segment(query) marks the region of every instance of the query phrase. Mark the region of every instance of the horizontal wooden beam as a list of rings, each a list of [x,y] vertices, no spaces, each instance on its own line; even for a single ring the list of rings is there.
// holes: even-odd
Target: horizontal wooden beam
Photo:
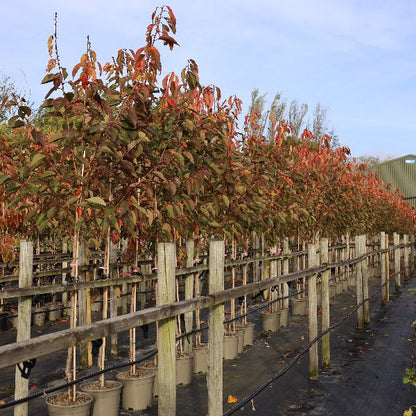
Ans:
[[[36,358],[99,338],[126,331],[131,328],[140,326],[160,320],[196,310],[214,306],[235,298],[269,288],[275,285],[325,270],[326,266],[324,265],[316,268],[293,273],[283,276],[279,276],[211,294],[205,297],[199,297],[161,306],[149,308],[136,312],[107,319],[73,329],[69,329],[50,334],[40,336],[23,342],[19,342],[0,347],[0,369],[12,365],[31,359]]]
[[[185,301],[176,302],[172,304],[156,307],[149,308],[141,311],[111,318],[73,329],[67,329],[55,333],[43,335],[29,340],[6,345],[0,347],[0,368],[11,366],[30,359],[36,358],[50,354],[60,350],[64,350],[72,346],[77,345],[114,334],[129,330],[130,328],[144,325],[169,317],[178,315],[187,312],[208,307],[212,301],[206,297],[201,297]]]
[[[6,345],[0,347],[0,369],[31,359],[43,356],[99,338],[129,330],[129,329],[196,310],[214,306],[238,297],[246,295],[303,277],[307,277],[327,270],[339,264],[353,264],[368,256],[362,255],[354,259],[332,264],[325,264],[309,269],[274,277],[261,281],[210,294],[205,297],[199,297],[161,306],[146,309],[136,312],[111,318],[73,329],[69,329],[50,334],[40,336],[29,340]],[[64,292],[88,288],[111,286],[138,282],[153,275],[114,279],[98,280],[90,282],[81,282],[65,285],[44,286],[25,289],[1,289],[0,294],[0,299],[11,297],[28,296],[39,294],[51,293],[51,288],[55,292]],[[195,266],[201,270],[207,266]],[[386,252],[385,249],[378,252]]]

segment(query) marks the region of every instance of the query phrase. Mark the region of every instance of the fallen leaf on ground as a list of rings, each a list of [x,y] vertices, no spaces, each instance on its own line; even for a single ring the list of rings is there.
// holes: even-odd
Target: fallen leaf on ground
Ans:
[[[236,403],[238,401],[237,397],[230,395],[228,395],[227,402],[229,404]]]

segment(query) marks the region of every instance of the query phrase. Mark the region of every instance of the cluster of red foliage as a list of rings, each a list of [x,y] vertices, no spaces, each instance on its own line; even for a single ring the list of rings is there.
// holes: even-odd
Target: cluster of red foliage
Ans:
[[[146,44],[138,49],[120,50],[112,62],[101,65],[90,45],[72,70],[72,80],[59,61],[56,34],[48,40],[50,58],[43,84],[53,84],[45,98],[41,114],[32,121],[28,107],[21,107],[0,135],[0,193],[2,202],[0,255],[6,259],[11,258],[14,239],[24,237],[81,235],[99,246],[108,235],[115,242],[124,237],[145,246],[151,241],[172,241],[178,238],[198,238],[216,236],[244,239],[252,231],[263,232],[269,241],[299,233],[306,236],[388,232],[412,232],[414,212],[398,193],[388,190],[378,178],[356,166],[350,158],[348,148],[331,148],[329,137],[324,136],[318,144],[307,129],[299,140],[294,140],[291,127],[283,121],[277,123],[271,120],[274,140],[256,134],[258,118],[255,112],[247,116],[243,133],[239,132],[237,122],[242,103],[236,98],[222,99],[220,88],[200,84],[197,64],[191,59],[179,76],[171,72],[159,82],[162,66],[157,41],[173,49],[175,45],[176,19],[170,7],[156,8],[146,32]]]

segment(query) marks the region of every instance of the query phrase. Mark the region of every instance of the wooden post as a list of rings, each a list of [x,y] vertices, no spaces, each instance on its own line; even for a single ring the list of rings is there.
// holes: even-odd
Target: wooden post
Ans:
[[[263,280],[267,278],[268,274],[266,270],[266,264],[264,260],[262,260],[261,265],[262,263],[261,272],[261,276],[260,280]],[[265,255],[265,240],[264,233],[262,233],[261,236],[261,256],[264,257]]]
[[[330,325],[330,305],[329,286],[330,270],[328,269],[322,273],[321,282],[321,286],[322,294],[321,292],[322,306],[322,332],[328,329]],[[322,336],[322,367],[325,369],[330,369],[330,332]],[[329,262],[328,249],[328,238],[320,238],[320,260],[321,264],[325,264]]]
[[[346,256],[345,260],[347,261],[350,260],[350,236],[348,232],[346,234]],[[350,280],[350,266],[348,263],[345,268],[346,279],[348,280],[348,285],[349,289],[351,287]]]
[[[258,257],[259,253],[258,252],[260,248],[260,241],[257,234],[253,231],[253,244],[254,254],[254,258]],[[255,261],[253,265],[253,281],[255,282],[260,280],[260,269],[259,262]]]
[[[116,272],[115,274],[116,269],[114,266],[117,262],[117,245],[112,242],[110,244],[110,266],[108,272],[110,278],[116,277]],[[110,288],[110,318],[118,316],[118,298],[116,290],[116,287],[112,286]],[[110,338],[111,348],[110,347],[111,357],[118,357],[118,334],[112,334]]]
[[[289,288],[288,283],[283,283],[283,298],[284,296],[283,304],[283,308],[285,309],[289,308]],[[289,241],[287,237],[285,237],[283,241],[283,255],[288,255],[290,254]],[[289,258],[284,258],[283,263],[283,275],[285,275],[289,273]]]
[[[406,280],[408,279],[410,275],[409,270],[409,255],[410,253],[409,248],[407,245],[409,242],[409,238],[408,234],[404,234],[403,237],[403,244],[405,245],[403,258],[404,262],[404,276]]]
[[[86,318],[86,322],[89,326],[92,322],[91,298],[91,290],[87,288],[86,293],[86,311],[87,309]],[[88,341],[87,346],[87,353],[88,367],[91,367],[93,364],[92,347],[92,343]],[[90,263],[90,249],[88,245],[86,245],[85,250],[86,255],[85,262],[88,266]],[[85,273],[85,278],[87,282],[91,281],[91,271],[88,269]]]
[[[224,334],[223,330],[224,310],[224,305],[220,304],[209,308],[208,324],[209,322],[208,337],[209,344],[208,349],[208,365],[207,378],[208,400],[208,416],[223,416],[223,344]],[[225,250],[224,241],[210,240],[209,263],[209,293],[212,293],[224,290],[224,260]]]
[[[68,305],[68,292],[64,292],[63,294],[62,292],[62,303],[63,307],[67,307]],[[68,244],[69,243],[65,242],[62,245],[62,254],[66,254],[68,251]],[[66,272],[62,272],[62,283],[65,284],[66,282]],[[64,269],[68,267],[68,262],[64,261],[66,262],[62,262],[62,269]],[[67,316],[69,314],[68,313],[67,309],[63,309],[63,315]]]
[[[32,287],[33,253],[33,243],[30,241],[21,240],[20,245],[19,270],[19,288]],[[32,297],[27,297],[23,298],[19,296],[18,303],[18,317],[16,342],[23,341],[30,339],[31,335],[31,309]],[[19,369],[16,365],[15,374],[15,393],[14,398],[17,400],[26,397],[29,391],[29,380],[22,377]],[[28,402],[18,405],[14,407],[14,416],[28,416]]]
[[[309,342],[316,338],[318,334],[317,305],[317,287],[316,289],[317,278],[316,274],[309,277],[308,294],[308,301],[309,313],[308,317],[309,329]],[[316,342],[309,348],[309,380],[318,380],[319,376],[319,371],[318,366],[319,362],[318,353],[318,342]],[[318,258],[315,244],[308,244],[308,269],[318,265]]]
[[[361,331],[364,327],[364,318],[363,297],[364,299],[363,292],[363,284],[362,261],[359,261],[356,265],[356,303],[358,308],[357,311],[357,329]],[[357,257],[364,253],[362,251],[361,239],[360,236],[355,236],[355,254]]]
[[[139,286],[139,309],[141,310],[145,309],[146,305],[146,301],[147,295],[146,291],[147,289],[147,284],[145,278],[142,278],[144,279],[140,281],[138,286]]]
[[[411,274],[413,274],[415,269],[415,235],[413,234],[411,234],[410,239],[411,243],[410,252],[410,259],[411,267],[410,265]]]
[[[386,257],[384,253],[380,253],[380,273],[381,295],[381,299],[382,303],[387,303],[388,301],[387,291],[386,287],[387,283],[386,274]],[[381,232],[380,235],[380,250],[384,250],[386,247],[386,243],[385,232]]]
[[[158,324],[158,390],[158,416],[174,416],[176,413],[176,328],[175,317],[160,320]],[[168,304],[175,302],[175,281],[176,247],[174,243],[157,243],[158,266],[157,275],[157,306]]]
[[[368,277],[367,257],[362,261],[361,266],[362,270],[363,288],[364,311],[364,322],[369,324],[370,320],[370,312],[369,291],[369,287],[368,283],[369,275]],[[362,235],[360,238],[361,250],[361,254],[366,254],[367,250],[366,239],[367,241],[366,235]]]
[[[401,281],[400,264],[401,250],[398,246],[400,245],[400,236],[397,232],[393,234],[394,254],[395,276],[395,290],[398,291],[401,287]]]
[[[194,251],[195,247],[194,240],[191,239],[186,241],[186,267],[194,267]],[[194,274],[188,274],[185,279],[185,299],[192,299],[194,296]],[[185,315],[185,330],[188,334],[193,328],[193,312],[186,312]],[[190,354],[192,353],[193,345],[193,335],[190,335],[184,339],[184,352]]]
[[[387,302],[391,301],[390,300],[390,257],[389,252],[388,250],[385,254],[385,258],[386,258],[385,262],[386,272],[386,294]],[[388,249],[389,247],[389,238],[387,233],[385,236],[385,248]]]
[[[121,304],[121,314],[127,314],[128,312],[128,299],[129,285],[125,283],[125,284],[122,285],[121,293],[122,297]],[[127,251],[128,247],[128,239],[124,238],[121,242],[121,252],[123,256],[126,251]],[[127,266],[123,266],[123,272],[126,273],[128,272],[128,268]]]
[[[78,322],[80,326],[87,325],[87,296],[86,289],[80,289],[78,297]],[[79,275],[78,277],[80,282],[86,282],[85,271],[80,270],[86,263],[86,248],[85,239],[80,243],[78,260],[79,268]],[[87,368],[89,363],[88,354],[88,343],[80,344],[80,366],[83,368]]]
[[[273,302],[269,305],[271,311],[273,312],[277,312],[279,308],[278,307],[278,302],[274,301],[278,298],[277,291],[273,290],[270,289],[268,296],[269,302]],[[267,278],[272,278],[277,276],[277,260],[273,259],[272,261],[271,259],[268,265],[268,269]],[[270,250],[270,254],[275,253],[276,253],[277,247],[278,246],[273,246]]]
[[[339,259],[341,262],[345,261],[346,255],[346,251],[344,245],[344,238],[341,239],[341,243],[342,247],[340,249]],[[345,268],[341,266],[340,265],[339,269],[340,280],[345,282],[346,278]]]

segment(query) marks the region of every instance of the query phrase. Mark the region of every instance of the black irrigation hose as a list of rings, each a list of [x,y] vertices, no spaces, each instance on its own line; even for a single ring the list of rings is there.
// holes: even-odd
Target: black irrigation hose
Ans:
[[[50,309],[46,309],[41,311],[34,312],[33,310],[31,313],[33,315],[40,314],[60,310],[70,309],[70,306],[61,306],[59,307]],[[6,315],[2,315],[0,316],[0,320],[2,319],[6,319],[13,318],[19,316],[16,314],[8,314]],[[154,289],[149,289],[147,290],[141,291],[137,291],[137,294],[144,294],[156,292],[155,291]],[[130,293],[124,293],[126,294],[121,294],[120,297],[130,296],[132,294]],[[95,303],[103,303],[101,302],[103,301],[99,300],[94,302]],[[79,307],[78,304],[77,307]]]
[[[94,372],[90,374],[86,375],[71,382],[65,383],[59,386],[44,390],[40,391],[42,392],[35,393],[20,399],[11,401],[7,403],[0,404],[0,409],[3,409],[15,406],[46,395],[80,383],[84,381],[89,379],[114,370],[139,363],[145,361],[154,356],[158,351],[156,347],[154,350],[149,353],[144,357],[133,362],[129,362],[111,366],[99,371]],[[204,325],[203,327],[194,329],[175,338],[179,340],[189,336],[203,331],[209,328],[208,325]],[[262,308],[256,308],[255,310],[246,314],[252,313],[257,311]],[[228,321],[224,321],[225,324]]]
[[[355,314],[359,308],[363,306],[366,302],[371,301],[376,299],[377,295],[373,295],[373,296],[364,300],[359,304],[354,307],[349,313],[342,318],[336,323],[332,325],[322,332],[309,343],[302,351],[298,353],[292,361],[284,368],[276,373],[270,378],[262,384],[252,393],[241,401],[235,406],[224,413],[223,416],[229,416],[233,414],[237,411],[242,408],[275,381],[287,373],[295,364],[301,360],[313,345],[325,335],[335,329],[347,320],[351,318]]]
[[[293,298],[298,295],[303,293],[307,290],[305,289],[302,290],[286,296],[280,297],[277,298],[247,312],[244,314],[240,314],[236,317],[232,319],[228,319],[224,320],[224,324],[226,324],[237,320],[250,315],[266,308],[270,305],[279,301],[287,299]]]
[[[300,360],[301,360],[313,345],[326,334],[335,329],[348,319],[366,302],[372,300],[375,296],[364,300],[349,313],[339,321],[321,333],[315,338],[283,369],[278,372],[271,378],[257,388],[257,390],[244,399],[236,406],[224,413],[224,416],[228,416],[234,413],[250,401],[276,380],[284,375]],[[102,370],[91,373],[73,381],[36,393],[30,395],[23,398],[6,403],[0,405],[0,409],[12,407],[63,389],[108,372],[112,371],[145,361],[157,354],[158,351],[156,347],[144,357],[134,361],[111,366]],[[305,292],[306,289],[284,297],[278,298],[240,316],[231,320],[224,320],[224,323],[228,323],[266,308],[270,304],[285,299],[294,297],[301,293]],[[194,329],[177,337],[176,340],[182,339],[194,334],[208,329],[208,325],[198,329]]]
[[[94,372],[90,374],[84,376],[78,379],[49,389],[44,390],[40,392],[32,394],[23,398],[6,403],[0,405],[0,409],[3,409],[18,405],[29,401],[63,389],[80,383],[84,381],[105,373],[118,369],[143,362],[154,356],[157,352],[157,349],[150,352],[144,357],[133,362],[129,362],[115,365],[110,368],[106,368],[102,370]]]
[[[31,315],[41,314],[59,310],[70,309],[70,307],[62,306],[60,307],[50,309],[46,309],[39,311],[33,311],[32,310]],[[0,320],[2,319],[6,319],[18,317],[18,314],[14,313],[11,314],[3,315],[0,316]]]
[[[286,374],[294,365],[300,361],[314,344],[325,335],[339,326],[352,316],[365,302],[371,299],[366,299],[358,305],[349,313],[339,321],[331,326],[316,337],[300,352],[296,355],[294,359],[284,368],[276,373],[270,378],[256,389],[255,391],[245,398],[235,406],[224,413],[223,416],[228,416],[233,414],[240,409],[245,405],[252,400],[265,389],[279,378]]]

